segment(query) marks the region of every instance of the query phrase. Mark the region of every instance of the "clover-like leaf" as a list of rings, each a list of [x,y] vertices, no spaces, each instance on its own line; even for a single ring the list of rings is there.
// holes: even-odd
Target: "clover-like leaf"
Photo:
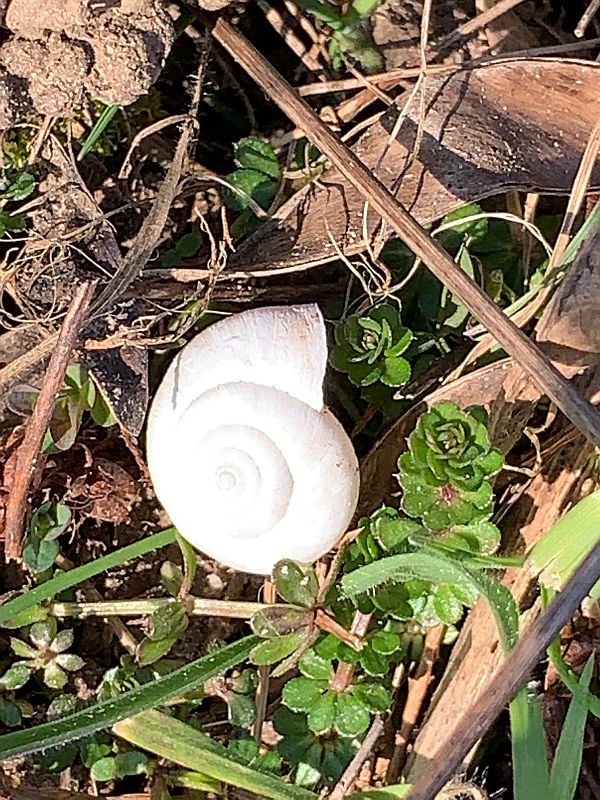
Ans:
[[[380,684],[371,682],[366,682],[353,685],[350,690],[354,697],[360,701],[365,708],[372,712],[383,712],[390,709],[391,701],[391,697],[390,693],[385,687]]]
[[[327,681],[315,681],[305,677],[293,678],[285,684],[282,694],[282,699],[285,705],[293,711],[309,711],[314,704],[321,695],[328,687]]]
[[[318,654],[312,647],[301,658],[298,665],[301,672],[305,677],[315,680],[323,681],[328,681],[333,678],[334,672],[332,664],[330,660]]]
[[[308,712],[307,722],[309,727],[315,734],[320,735],[324,734],[332,728],[336,717],[336,697],[333,692],[327,691],[315,700]]]
[[[275,564],[272,575],[278,594],[289,603],[310,608],[315,604],[319,589],[319,584],[313,567],[309,565],[302,565],[288,559],[284,559]]]
[[[335,723],[335,727],[339,734],[344,737],[354,737],[359,735],[367,729],[370,723],[370,713],[368,709],[361,700],[349,692],[341,692],[337,696]]]

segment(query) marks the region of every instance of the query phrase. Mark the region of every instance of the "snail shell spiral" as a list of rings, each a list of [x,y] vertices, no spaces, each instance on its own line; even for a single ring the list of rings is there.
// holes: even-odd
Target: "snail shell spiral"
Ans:
[[[268,575],[276,562],[285,557],[309,564],[327,552],[346,530],[356,507],[359,487],[358,463],[351,442],[339,422],[323,404],[323,382],[327,359],[324,321],[316,305],[253,309],[217,322],[194,338],[175,358],[156,394],[149,415],[147,438],[148,465],[156,493],[181,535],[206,554],[239,571]]]

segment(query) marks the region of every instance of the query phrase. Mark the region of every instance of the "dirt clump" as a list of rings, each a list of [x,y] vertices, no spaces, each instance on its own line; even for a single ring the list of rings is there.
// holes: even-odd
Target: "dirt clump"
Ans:
[[[162,69],[174,39],[174,29],[170,18],[161,0],[123,0],[120,7],[109,8],[99,13],[93,12],[87,0],[47,0],[41,7],[37,0],[11,0],[6,11],[5,26],[14,34],[0,48],[0,129],[9,127],[33,111],[42,114],[68,116],[80,109],[88,97],[106,104],[128,105],[147,93]]]

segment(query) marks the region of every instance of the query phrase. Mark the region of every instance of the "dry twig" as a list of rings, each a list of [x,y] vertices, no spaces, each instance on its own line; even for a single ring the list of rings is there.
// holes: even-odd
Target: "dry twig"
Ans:
[[[369,729],[360,747],[329,796],[329,800],[340,800],[347,795],[364,764],[368,759],[377,741],[383,730],[384,724],[382,718],[377,714],[373,720]]]
[[[61,387],[68,363],[96,285],[94,282],[81,284],[76,291],[68,311],[64,318],[58,338],[50,359],[38,398],[30,418],[27,423],[24,436],[16,455],[16,466],[14,482],[10,489],[5,515],[5,561],[19,558],[21,551],[23,525],[26,512],[28,488],[39,457],[41,444],[46,431],[55,406],[56,395]]]

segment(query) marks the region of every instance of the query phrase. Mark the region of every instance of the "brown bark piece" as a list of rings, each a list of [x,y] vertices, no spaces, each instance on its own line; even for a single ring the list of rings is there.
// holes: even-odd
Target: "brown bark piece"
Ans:
[[[553,58],[500,61],[426,80],[426,110],[419,160],[410,158],[415,141],[420,103],[417,94],[395,139],[389,139],[399,115],[399,108],[393,105],[356,144],[354,151],[387,187],[397,186],[397,198],[419,223],[427,224],[466,203],[512,189],[550,193],[569,193],[587,140],[600,114],[600,96],[597,89],[600,72],[600,63]],[[333,239],[346,255],[364,250],[363,231],[364,200],[361,193],[334,168],[297,194],[240,246],[230,261],[227,269],[255,274],[317,265],[338,258]],[[379,225],[379,216],[371,211],[366,221],[369,237]],[[600,165],[594,172],[591,188],[600,186]]]

